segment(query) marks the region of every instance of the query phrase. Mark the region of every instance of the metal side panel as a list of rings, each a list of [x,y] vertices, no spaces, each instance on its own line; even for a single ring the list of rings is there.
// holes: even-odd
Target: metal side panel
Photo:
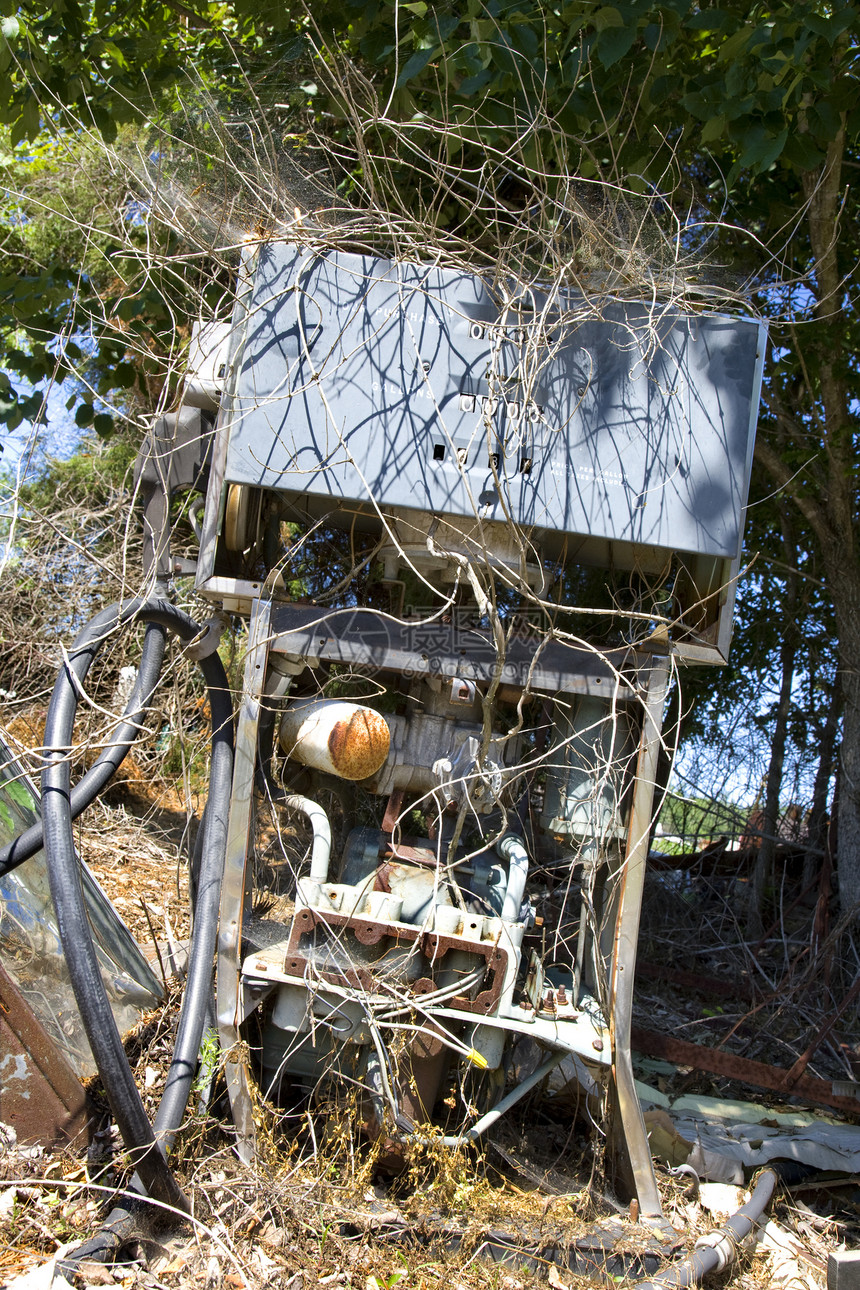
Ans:
[[[86,1133],[90,1118],[86,1095],[73,1070],[39,1022],[0,963],[0,1122],[13,1128],[19,1144],[39,1144],[47,1146],[80,1140]]]
[[[457,616],[456,610],[444,620],[420,617],[400,619],[376,610],[360,608],[330,610],[308,605],[274,604],[271,617],[272,651],[308,658],[326,659],[376,671],[394,671],[412,676],[433,675],[461,677],[485,683],[493,679],[499,662],[497,647],[491,631],[472,625],[473,615]],[[525,631],[510,633],[501,674],[501,683],[536,691],[578,693],[624,702],[635,701],[635,679],[639,670],[649,668],[649,657],[629,649],[585,650],[558,638],[548,638]]]

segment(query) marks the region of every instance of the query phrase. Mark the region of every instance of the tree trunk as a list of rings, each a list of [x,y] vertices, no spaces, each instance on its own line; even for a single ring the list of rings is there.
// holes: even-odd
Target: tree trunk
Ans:
[[[792,703],[792,690],[795,674],[797,642],[793,632],[786,632],[780,651],[781,663],[781,681],[771,745],[771,753],[767,777],[763,818],[762,837],[751,876],[748,897],[746,932],[749,939],[758,940],[763,932],[763,907],[766,888],[772,874],[777,838],[777,829],[780,816],[780,801],[788,731],[788,724]],[[792,608],[796,601],[796,593],[790,591],[787,599]]]
[[[838,850],[835,860],[840,908],[844,914],[854,911],[855,919],[860,912],[860,569],[855,558],[849,565],[843,558],[840,569],[832,568],[828,571],[828,582],[832,589],[839,641],[839,681],[844,706],[843,713],[842,740],[839,751],[839,792],[837,804]]]
[[[811,887],[816,875],[820,870],[830,830],[830,784],[834,774],[836,759],[836,741],[843,705],[843,696],[837,680],[834,685],[828,710],[818,737],[819,747],[819,762],[814,785],[807,834],[807,842],[810,849],[805,859],[802,884],[803,888]]]
[[[842,740],[839,759],[840,789],[837,811],[839,847],[836,863],[842,913],[860,912],[860,561],[856,525],[858,505],[855,437],[857,420],[847,382],[849,359],[840,327],[847,268],[838,263],[843,195],[842,167],[846,141],[845,121],[830,144],[824,165],[801,176],[807,203],[805,213],[814,273],[811,284],[815,293],[814,324],[803,339],[794,333],[804,378],[799,392],[773,392],[772,407],[775,443],[762,439],[756,446],[756,455],[779,486],[789,493],[819,539],[825,584],[833,600],[839,651],[839,682],[844,704]],[[781,454],[789,443],[807,453],[817,439],[821,448],[807,462],[813,469],[792,470]]]
[[[842,744],[840,750],[841,789],[838,806],[839,854],[835,857],[840,905],[844,913],[854,910],[855,919],[860,911],[860,673],[856,668],[843,674],[843,690],[845,701]]]

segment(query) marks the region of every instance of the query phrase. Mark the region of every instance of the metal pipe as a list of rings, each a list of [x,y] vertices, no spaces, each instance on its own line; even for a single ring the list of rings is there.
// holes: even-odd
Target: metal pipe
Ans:
[[[520,914],[529,868],[529,858],[521,838],[515,834],[510,833],[503,836],[495,845],[495,849],[500,858],[508,863],[508,878],[505,899],[501,916],[507,922],[517,923],[521,921]]]
[[[309,821],[313,832],[312,852],[311,857],[310,881],[321,886],[328,881],[331,846],[331,827],[327,814],[319,804],[308,798],[292,793],[283,798],[282,803],[285,808],[304,814]]]
[[[279,735],[281,745],[288,758],[339,778],[354,781],[365,779],[379,771],[389,755],[390,731],[385,718],[371,708],[342,700],[312,699],[295,702],[287,707],[281,720]]]
[[[446,1135],[437,1140],[444,1146],[459,1147],[478,1138],[496,1123],[501,1117],[547,1077],[566,1055],[563,1050],[555,1053],[535,1071],[506,1095],[488,1112],[461,1135]]]
[[[700,1237],[688,1258],[645,1281],[637,1283],[635,1290],[667,1290],[693,1286],[710,1273],[720,1271],[733,1261],[741,1244],[758,1221],[772,1198],[778,1179],[776,1171],[767,1167],[759,1173],[750,1200],[735,1213],[722,1228]]]
[[[612,1121],[608,1143],[609,1158],[624,1175],[627,1160],[643,1217],[662,1217],[662,1209],[644,1122],[635,1087],[630,1046],[635,967],[641,907],[658,761],[661,745],[662,720],[669,666],[668,658],[656,658],[652,661],[645,701],[633,797],[630,809],[626,855],[621,868],[609,980],[608,1017],[612,1044],[614,1085],[619,1115]]]

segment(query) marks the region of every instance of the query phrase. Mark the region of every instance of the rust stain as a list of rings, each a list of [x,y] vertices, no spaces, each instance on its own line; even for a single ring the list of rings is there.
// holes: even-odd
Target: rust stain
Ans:
[[[38,1020],[6,971],[0,963],[0,1120],[11,1125],[21,1143],[40,1143],[47,1145],[85,1140],[90,1122],[90,1108],[85,1091],[63,1055]]]
[[[392,865],[384,863],[377,868],[376,877],[374,884],[374,891],[380,891],[386,893],[391,894],[390,879],[392,871]]]
[[[349,780],[362,780],[376,773],[382,766],[388,756],[390,744],[390,732],[384,717],[370,709],[361,709],[352,716],[349,721],[339,721],[332,728],[328,741],[329,752],[333,763],[340,775]]]
[[[785,1079],[791,1072],[726,1051],[672,1038],[661,1033],[634,1026],[631,1029],[631,1046],[640,1052],[699,1070],[739,1080],[751,1085],[785,1094]],[[846,1112],[856,1118],[860,1115],[860,1100],[834,1093],[832,1081],[804,1074],[795,1079],[791,1092],[793,1096],[798,1096]]]

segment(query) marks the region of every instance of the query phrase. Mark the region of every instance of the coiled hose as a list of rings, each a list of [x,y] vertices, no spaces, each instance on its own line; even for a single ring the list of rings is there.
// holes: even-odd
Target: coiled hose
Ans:
[[[79,693],[98,651],[117,628],[135,620],[155,624],[188,643],[200,634],[199,624],[167,601],[132,601],[105,609],[79,634],[57,679],[46,721],[42,796],[45,845],[51,891],[69,973],[82,1021],[121,1137],[137,1168],[133,1187],[174,1210],[187,1211],[188,1204],[167,1162],[166,1151],[183,1117],[195,1070],[210,1000],[233,765],[233,718],[227,676],[216,652],[198,660],[208,691],[212,729],[210,789],[204,819],[187,982],[181,1009],[175,1049],[155,1124],[150,1124],[125,1053],[102,981],[84,906],[72,828],[69,758]],[[64,1260],[59,1270],[70,1280],[84,1259],[110,1260],[117,1247],[132,1237],[137,1220],[130,1206],[114,1210],[99,1234]]]

